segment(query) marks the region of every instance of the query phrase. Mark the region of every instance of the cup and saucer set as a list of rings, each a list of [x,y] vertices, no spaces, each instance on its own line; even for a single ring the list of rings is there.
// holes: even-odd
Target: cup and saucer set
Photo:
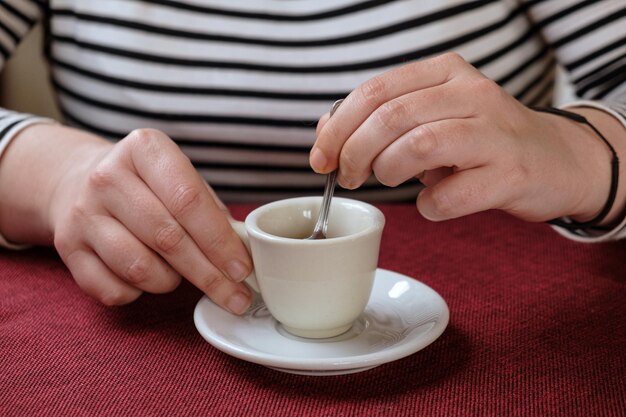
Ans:
[[[194,311],[195,326],[202,337],[216,348],[234,357],[287,373],[321,376],[357,373],[411,355],[428,346],[442,334],[449,322],[449,310],[443,298],[430,287],[410,277],[377,267],[380,240],[384,224],[384,216],[377,208],[359,201],[341,198],[333,199],[328,227],[328,239],[316,240],[302,239],[310,231],[320,204],[319,197],[304,197],[273,202],[260,207],[248,215],[244,223],[234,222],[233,227],[248,246],[255,266],[254,275],[245,280],[256,294],[252,305],[244,315],[237,316],[222,309],[205,296],[200,299]]]
[[[195,325],[202,337],[216,348],[235,357],[285,372],[306,375],[336,375],[360,372],[410,355],[426,347],[442,334],[449,320],[449,312],[445,301],[433,289],[414,279],[398,273],[382,269],[377,269],[370,299],[364,311],[347,332],[331,338],[313,339],[296,336],[284,330],[280,323],[272,317],[261,298],[257,297],[248,312],[241,316],[236,316],[220,308],[205,296],[197,304],[194,314]]]

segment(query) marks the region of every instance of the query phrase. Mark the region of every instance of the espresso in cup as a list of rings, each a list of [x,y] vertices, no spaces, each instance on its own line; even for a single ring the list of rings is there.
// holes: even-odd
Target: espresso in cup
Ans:
[[[327,239],[313,240],[306,239],[312,232],[321,202],[321,197],[302,197],[273,202],[260,207],[249,214],[245,221],[245,230],[254,264],[256,283],[252,282],[250,286],[257,287],[269,311],[285,330],[295,335],[310,338],[324,338],[336,336],[347,331],[363,311],[370,297],[378,261],[380,242],[385,221],[382,213],[372,205],[360,201],[342,198],[333,198],[329,218]],[[243,235],[242,228],[235,226],[239,234]]]

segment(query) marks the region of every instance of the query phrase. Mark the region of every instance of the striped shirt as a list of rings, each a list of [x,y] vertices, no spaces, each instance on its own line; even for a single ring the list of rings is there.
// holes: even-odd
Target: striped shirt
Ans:
[[[557,61],[565,67],[578,95],[590,104],[610,112],[626,124],[626,2],[619,0],[234,0],[0,0],[0,64],[6,61],[18,43],[38,20],[46,26],[46,53],[59,106],[67,123],[117,141],[135,128],[150,127],[162,130],[176,141],[215,190],[226,202],[265,201],[292,196],[321,193],[324,178],[311,172],[307,155],[314,141],[316,121],[336,99],[344,97],[356,86],[380,73],[400,64],[454,50],[520,101],[529,105],[550,105]],[[410,181],[396,188],[386,188],[372,178],[359,190],[348,192],[351,197],[376,201],[414,200],[420,184]],[[21,127],[36,120],[31,116],[0,109],[0,150]]]

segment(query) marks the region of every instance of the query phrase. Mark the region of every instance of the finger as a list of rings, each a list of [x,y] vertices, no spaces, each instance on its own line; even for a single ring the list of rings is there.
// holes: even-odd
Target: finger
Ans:
[[[499,176],[496,170],[484,167],[457,172],[445,178],[432,187],[427,187],[420,192],[417,199],[417,209],[426,218],[433,221],[438,221],[455,218],[483,211],[502,207],[510,197],[510,189],[505,182],[499,181]]]
[[[96,176],[94,182],[105,182],[105,184],[93,184],[100,189],[106,209],[143,243],[156,252],[180,274],[201,290],[220,306],[237,314],[244,312],[250,304],[251,294],[246,285],[234,282],[228,278],[208,259],[188,233],[170,213],[163,204],[137,176],[117,172],[116,174]],[[222,213],[217,208],[217,216],[223,218]],[[215,239],[219,248],[219,235]],[[208,193],[205,187],[203,192]]]
[[[478,120],[470,119],[448,119],[421,125],[411,130],[392,143],[378,155],[372,164],[373,171],[380,182],[389,186],[396,186],[424,171],[434,170],[443,167],[456,167],[460,169],[475,168],[486,164],[492,159],[498,148],[498,141],[491,140],[491,133]]]
[[[226,218],[231,219],[232,219],[232,215],[231,215],[230,211],[217,195],[214,190],[210,187],[208,183],[204,182],[207,189],[217,206]]]
[[[323,115],[320,118],[316,127],[316,135],[317,137],[320,133],[323,127],[328,121],[330,118],[330,112],[328,112]]]
[[[144,291],[152,293],[163,293],[172,291],[180,284],[181,276],[157,254],[146,246],[123,226],[118,220],[108,216],[94,216],[85,236],[86,242],[114,274],[127,283]]]
[[[205,183],[189,160],[169,138],[160,132],[151,130],[137,132],[132,143],[131,160],[137,174],[164,205],[173,218],[180,224],[206,257],[223,273],[234,281],[241,281],[247,277],[252,269],[252,263],[245,247],[230,225],[226,216],[223,215],[220,207],[207,190]]]
[[[481,76],[480,73],[458,55],[453,53],[449,53],[438,57],[414,62],[391,70],[369,80],[361,85],[348,96],[333,118],[326,123],[320,131],[312,151],[310,162],[312,167],[316,172],[325,173],[335,169],[338,164],[338,155],[345,142],[368,117],[379,107],[384,103],[408,93],[443,84],[462,74],[470,76]]]
[[[417,126],[431,122],[454,118],[455,119],[472,117],[475,112],[476,103],[467,99],[465,91],[461,82],[456,81],[406,94],[386,102],[376,109],[356,130],[348,139],[342,147],[339,159],[339,183],[345,188],[353,189],[359,186],[370,176],[372,162],[385,148],[392,144],[404,134]]]
[[[71,254],[63,259],[66,265],[72,274],[76,282],[83,291],[95,299],[108,306],[122,305],[127,304],[137,299],[142,293],[142,291],[119,279],[99,258],[95,253],[88,249],[82,249],[71,252]]]
[[[449,167],[443,167],[437,169],[425,171],[420,177],[420,181],[427,187],[435,185],[442,180],[447,177],[454,173],[453,168]]]

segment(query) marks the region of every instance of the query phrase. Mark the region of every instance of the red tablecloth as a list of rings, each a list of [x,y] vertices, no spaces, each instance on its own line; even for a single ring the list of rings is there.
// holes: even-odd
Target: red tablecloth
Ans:
[[[145,295],[129,307],[104,308],[81,293],[57,256],[50,250],[38,249],[21,252],[0,251],[0,416],[60,415],[65,416],[318,415],[335,416],[464,415],[487,416],[518,415],[555,416],[626,416],[626,241],[592,246],[568,241],[543,224],[527,224],[495,211],[439,224],[427,222],[408,206],[381,206],[387,217],[379,266],[413,276],[438,291],[448,303],[452,320],[443,335],[429,347],[411,356],[362,373],[329,377],[310,377],[285,374],[230,357],[209,345],[195,330],[192,314],[201,293],[187,283],[169,295]],[[243,218],[251,206],[233,207],[234,217]]]

